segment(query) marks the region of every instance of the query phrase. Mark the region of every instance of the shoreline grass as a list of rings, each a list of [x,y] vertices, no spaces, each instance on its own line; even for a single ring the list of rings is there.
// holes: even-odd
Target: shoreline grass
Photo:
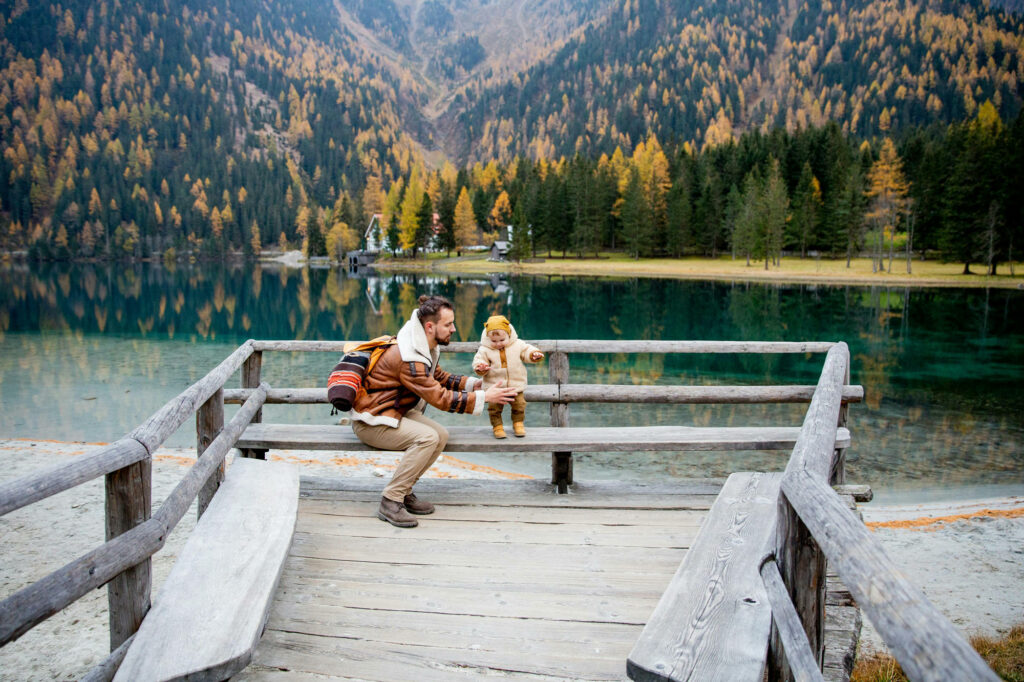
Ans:
[[[1002,679],[1011,682],[1024,682],[1024,624],[1013,626],[1007,634],[1001,637],[977,636],[970,638],[970,644]],[[865,657],[858,657],[849,682],[906,682],[908,679],[896,660],[888,654],[875,654]]]
[[[378,269],[396,272],[418,272],[429,271],[471,274],[503,274],[560,275],[629,278],[635,277],[792,283],[844,284],[925,287],[952,287],[1024,289],[1024,265],[1014,263],[1015,276],[1010,276],[1008,264],[1001,265],[1002,273],[995,276],[980,274],[985,268],[981,265],[971,266],[974,274],[962,275],[963,264],[912,260],[912,273],[907,275],[905,259],[893,259],[891,272],[873,273],[870,258],[854,258],[847,269],[845,259],[783,258],[779,267],[764,268],[764,261],[753,262],[747,267],[745,259],[717,258],[658,258],[637,260],[616,252],[583,259],[540,256],[532,262],[508,263],[487,261],[484,254],[452,258],[437,253],[423,259],[384,258],[373,265]]]

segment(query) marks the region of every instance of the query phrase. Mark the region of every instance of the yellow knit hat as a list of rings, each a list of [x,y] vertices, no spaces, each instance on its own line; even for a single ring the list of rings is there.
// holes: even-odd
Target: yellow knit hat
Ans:
[[[497,330],[502,330],[507,334],[511,334],[511,325],[508,319],[501,315],[496,315],[488,318],[487,322],[485,324],[485,332],[489,332]]]

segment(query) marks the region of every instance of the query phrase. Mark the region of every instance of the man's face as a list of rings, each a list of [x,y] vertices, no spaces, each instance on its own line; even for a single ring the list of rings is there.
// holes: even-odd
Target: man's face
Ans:
[[[505,347],[508,343],[509,339],[509,335],[503,330],[498,329],[488,332],[488,336],[493,348],[499,350]]]
[[[446,308],[442,308],[439,312],[438,318],[436,322],[428,322],[425,330],[429,337],[432,333],[435,344],[444,346],[448,345],[455,330],[455,318],[453,310]]]

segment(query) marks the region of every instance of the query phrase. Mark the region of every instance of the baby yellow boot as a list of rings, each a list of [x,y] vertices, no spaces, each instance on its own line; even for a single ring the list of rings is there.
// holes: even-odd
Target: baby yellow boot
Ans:
[[[503,426],[503,424],[497,424],[492,427],[494,436],[497,439],[503,439],[507,438],[507,436]]]
[[[513,429],[515,437],[525,437],[526,433],[524,422],[513,422]]]

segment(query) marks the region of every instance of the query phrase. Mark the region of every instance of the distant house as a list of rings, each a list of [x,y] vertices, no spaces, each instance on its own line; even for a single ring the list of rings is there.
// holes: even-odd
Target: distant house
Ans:
[[[382,214],[374,214],[371,219],[364,233],[364,240],[366,245],[364,250],[370,252],[379,252],[386,249],[386,234],[382,222]],[[433,215],[433,223],[431,226],[432,237],[436,237],[442,229],[439,214],[435,212]],[[434,246],[431,242],[425,249],[429,250]]]
[[[381,220],[382,214],[374,214],[371,218],[367,227],[364,233],[365,251],[378,252],[384,249],[385,236]]]
[[[507,260],[509,249],[509,242],[504,240],[498,240],[493,243],[490,250],[489,260],[494,261],[502,261]]]

